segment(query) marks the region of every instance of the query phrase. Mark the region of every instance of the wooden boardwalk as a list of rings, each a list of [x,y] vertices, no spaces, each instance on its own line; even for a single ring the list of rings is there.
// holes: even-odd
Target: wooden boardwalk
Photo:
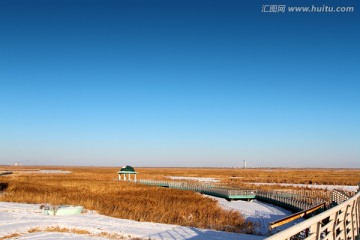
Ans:
[[[230,201],[233,200],[248,200],[257,199],[277,205],[291,210],[294,212],[302,211],[313,207],[324,202],[324,200],[318,198],[311,194],[306,193],[301,191],[275,191],[253,190],[230,189],[212,185],[208,183],[206,184],[186,182],[170,181],[148,180],[140,180],[139,183],[154,186],[166,187],[184,190],[188,190],[197,192],[208,195],[217,197],[224,198]]]
[[[256,199],[256,191],[252,190],[241,190],[221,188],[209,185],[210,184],[195,184],[182,182],[168,181],[146,180],[140,180],[139,183],[153,186],[157,186],[173,188],[177,189],[195,191],[204,194],[224,198],[228,200],[241,200]]]
[[[350,239],[352,240],[359,239],[360,234],[359,221],[360,221],[359,214],[360,214],[359,207],[360,192],[351,198],[345,194],[336,190],[331,193],[331,197],[326,195],[319,196],[314,194],[314,191],[306,191],[302,190],[296,191],[275,191],[253,190],[243,190],[223,188],[209,184],[204,184],[183,182],[167,181],[145,180],[140,180],[139,183],[155,186],[174,188],[184,190],[190,190],[213,196],[224,198],[228,200],[244,200],[257,199],[268,202],[290,209],[297,213],[271,223],[269,227],[270,230],[287,223],[295,219],[302,217],[311,217],[303,222],[290,228],[280,232],[269,238],[274,239],[290,239],[295,236],[295,239],[315,239],[314,236],[325,236],[329,235],[330,237],[325,239]],[[336,206],[332,206],[330,202],[340,204]],[[328,201],[324,202],[325,197],[328,197]]]

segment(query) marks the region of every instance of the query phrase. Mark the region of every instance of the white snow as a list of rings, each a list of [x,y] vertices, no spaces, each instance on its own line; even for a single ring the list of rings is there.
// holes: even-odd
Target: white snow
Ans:
[[[248,184],[261,185],[271,185],[290,186],[307,188],[321,189],[328,190],[332,190],[336,189],[341,190],[352,192],[357,192],[358,186],[339,185],[326,185],[308,184],[300,184],[282,183],[250,183]]]
[[[239,200],[230,202],[224,199],[220,198],[215,198],[224,208],[241,212],[245,219],[252,222],[257,226],[255,230],[258,234],[265,235],[269,233],[268,227],[270,223],[277,220],[293,214],[292,212],[271,204],[265,203],[257,200],[253,200],[248,202]],[[304,219],[298,219],[286,225],[281,226],[276,230],[281,230],[300,222]]]
[[[43,215],[39,207],[41,204],[27,204],[0,202],[0,238],[16,234],[20,234],[9,239],[16,239],[25,240],[29,239],[36,240],[74,239],[79,240],[91,239],[92,240],[141,238],[146,239],[177,240],[193,239],[226,240],[253,240],[263,239],[269,234],[268,229],[269,223],[292,214],[291,212],[280,207],[255,200],[249,201],[228,201],[222,198],[210,197],[217,200],[222,207],[241,212],[244,217],[255,224],[257,233],[264,236],[251,235],[232,233],[174,225],[146,222],[139,222],[130,220],[114,218],[98,214],[93,211],[88,211],[84,214],[69,216],[55,216]],[[211,178],[179,177],[169,177],[173,179],[194,180],[209,182],[219,180]],[[46,232],[46,228],[57,228],[55,227],[76,230],[68,233],[64,232]],[[302,218],[276,229],[280,230],[302,221]],[[78,231],[86,231],[90,234],[78,234]],[[308,186],[325,187],[322,185],[310,185]],[[32,229],[38,229],[34,232],[28,232]],[[331,187],[338,188],[338,186],[332,186]]]
[[[43,215],[38,204],[25,204],[4,202],[0,202],[0,238],[16,234],[20,235],[10,239],[30,239],[34,240],[53,239],[75,239],[79,240],[88,239],[107,239],[106,236],[121,236],[126,239],[135,237],[149,239],[173,240],[192,239],[199,239],[219,240],[223,239],[230,240],[253,240],[264,239],[264,237],[252,235],[240,234],[217,231],[206,229],[200,229],[175,225],[145,222],[141,222],[104,216],[92,211],[89,211],[83,214],[70,216],[55,216]],[[54,227],[89,231],[90,234],[86,235],[82,234],[51,232],[45,232],[44,229]],[[35,228],[39,230],[30,234],[28,231]]]
[[[40,170],[37,172],[42,173],[57,174],[67,174],[71,173],[71,171],[59,170]]]
[[[203,182],[219,182],[219,180],[214,178],[195,177],[176,176],[166,176],[169,178],[173,180],[189,180]]]
[[[25,174],[44,173],[47,174],[67,174],[71,173],[71,171],[61,170],[34,170],[24,171],[20,170],[15,172],[19,172]]]
[[[19,236],[15,238],[11,238],[11,239],[22,240],[49,240],[59,240],[63,239],[70,240],[107,240],[107,238],[101,237],[97,237],[89,235],[74,234],[70,233],[50,232],[33,232],[35,233],[30,233]]]

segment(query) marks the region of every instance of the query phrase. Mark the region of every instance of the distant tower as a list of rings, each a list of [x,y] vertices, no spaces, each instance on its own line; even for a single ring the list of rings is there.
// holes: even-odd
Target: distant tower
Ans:
[[[246,160],[243,160],[243,168],[246,169]]]

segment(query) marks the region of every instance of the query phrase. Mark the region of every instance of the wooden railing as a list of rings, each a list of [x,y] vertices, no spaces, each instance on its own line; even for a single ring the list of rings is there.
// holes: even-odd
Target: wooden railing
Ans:
[[[305,194],[305,192],[299,191],[270,191],[258,190],[256,196],[259,200],[267,201],[290,208],[295,211],[300,211],[311,208],[315,206],[324,202],[324,200],[319,198],[317,195],[309,193]]]
[[[360,240],[360,192],[346,201],[345,196],[335,191],[336,198],[342,198],[337,200],[340,204],[325,211],[302,222],[267,238],[269,240],[297,240],[301,239],[308,240]],[[186,183],[182,182],[170,181],[140,180],[139,183],[150,185],[167,187],[195,191],[224,198],[231,199],[231,196],[254,196],[261,200],[269,200],[276,204],[283,205],[300,211],[310,209],[324,201],[324,197],[329,197],[314,195],[314,192],[296,191],[269,191],[241,190],[222,188],[208,184]]]
[[[310,191],[275,191],[253,190],[231,189],[227,188],[223,188],[217,185],[214,185],[202,183],[182,182],[176,181],[147,180],[139,180],[138,183],[155,186],[169,187],[184,190],[189,190],[198,192],[214,196],[225,198],[229,200],[234,199],[251,199],[256,198],[265,201],[271,202],[277,205],[283,206],[291,209],[295,211],[300,211],[305,210],[324,202],[324,199],[319,198],[314,192]]]
[[[339,190],[336,190],[336,189],[332,191],[331,196],[331,202],[334,204],[340,204],[345,201],[349,199],[351,197],[344,192]]]
[[[355,240],[359,239],[360,233],[360,191],[356,195],[342,203],[302,222],[267,238],[269,240],[288,240],[293,239],[316,240],[320,239],[323,240]]]
[[[214,196],[216,196],[228,199],[239,198],[241,197],[246,198],[255,198],[256,194],[256,191],[252,190],[243,190],[233,189],[221,188],[217,186],[213,186],[209,184],[190,183],[173,181],[146,180],[139,180],[138,183],[155,186],[158,186],[174,188],[184,190],[189,190],[198,192]]]

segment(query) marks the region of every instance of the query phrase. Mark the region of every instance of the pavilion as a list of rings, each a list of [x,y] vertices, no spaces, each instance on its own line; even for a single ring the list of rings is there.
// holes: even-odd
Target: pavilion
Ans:
[[[137,173],[133,167],[129,166],[126,166],[122,167],[118,173],[118,177],[119,181],[121,180],[127,181],[125,180],[131,181],[131,175],[134,175],[134,180],[132,181],[136,182],[136,175]],[[122,180],[122,175],[123,175],[123,179]]]

